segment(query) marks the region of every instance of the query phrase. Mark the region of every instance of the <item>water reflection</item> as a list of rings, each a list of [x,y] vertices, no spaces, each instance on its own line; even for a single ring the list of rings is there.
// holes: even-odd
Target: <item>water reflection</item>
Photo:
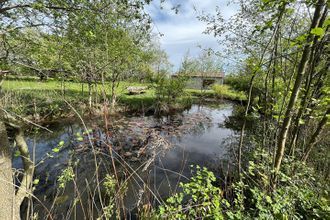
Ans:
[[[128,213],[134,212],[137,206],[145,200],[152,201],[156,204],[155,196],[159,199],[165,198],[177,190],[179,181],[185,181],[191,174],[190,165],[200,165],[216,170],[227,165],[232,159],[230,144],[235,132],[230,125],[229,120],[235,107],[231,104],[224,104],[216,106],[203,106],[193,105],[190,110],[167,117],[156,118],[151,116],[145,117],[127,117],[121,116],[112,118],[107,131],[105,131],[103,119],[86,120],[87,127],[92,129],[91,136],[96,147],[102,152],[100,159],[102,166],[102,172],[111,172],[111,159],[108,153],[108,147],[104,143],[105,133],[111,134],[111,139],[106,141],[114,145],[116,160],[121,162],[117,165],[122,178],[129,176],[128,187],[124,203]],[[36,175],[41,181],[36,191],[37,196],[45,198],[50,205],[54,194],[54,188],[57,177],[62,169],[69,163],[72,154],[69,152],[76,152],[75,157],[80,159],[80,166],[76,169],[82,181],[77,183],[81,188],[85,188],[88,181],[95,179],[93,161],[88,141],[78,141],[75,134],[84,132],[83,126],[79,122],[62,122],[49,126],[53,133],[41,132],[37,134],[32,134],[26,138],[31,152],[35,152],[35,160],[39,165],[36,170]],[[172,145],[163,149],[158,149],[141,156],[141,145],[146,144],[150,134],[157,135]],[[57,146],[60,141],[64,141],[65,145],[58,154],[39,163],[53,148]],[[154,156],[152,163],[144,171],[146,161]],[[19,158],[14,158],[14,167],[21,167]],[[136,175],[131,176],[127,166],[136,171]],[[66,210],[71,203],[64,203]],[[73,192],[66,192],[69,196],[73,196]],[[154,195],[150,196],[150,190]]]

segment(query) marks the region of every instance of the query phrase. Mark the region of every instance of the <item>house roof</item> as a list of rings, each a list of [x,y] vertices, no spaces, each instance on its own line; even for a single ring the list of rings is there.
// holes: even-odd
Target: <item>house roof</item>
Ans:
[[[204,73],[200,72],[196,72],[198,73],[193,73],[187,74],[188,77],[205,78],[224,78],[225,74],[222,72],[206,72]],[[175,77],[176,77],[182,73],[177,73],[179,74],[172,75]]]

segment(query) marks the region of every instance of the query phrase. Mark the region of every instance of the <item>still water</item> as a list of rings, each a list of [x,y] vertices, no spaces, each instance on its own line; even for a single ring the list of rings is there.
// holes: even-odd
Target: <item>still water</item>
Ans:
[[[194,105],[187,111],[173,115],[159,118],[151,116],[140,117],[118,116],[110,118],[106,130],[103,118],[86,119],[84,123],[89,131],[89,135],[87,135],[84,127],[80,121],[62,121],[47,125],[52,133],[46,131],[32,132],[26,136],[31,154],[37,165],[35,175],[40,181],[34,193],[47,204],[52,204],[57,186],[56,182],[62,170],[70,164],[74,155],[79,155],[80,167],[76,169],[82,181],[77,180],[78,187],[85,188],[86,180],[95,178],[93,171],[90,143],[94,145],[94,149],[100,149],[100,155],[106,155],[102,160],[106,166],[111,166],[108,145],[104,145],[105,133],[114,138],[108,138],[107,143],[111,143],[113,151],[113,157],[116,161],[116,168],[128,186],[124,202],[128,213],[132,213],[151,193],[154,198],[147,201],[155,204],[178,190],[178,182],[187,180],[191,175],[191,165],[205,166],[214,171],[224,170],[232,159],[232,147],[235,135],[235,131],[226,127],[225,121],[232,115],[235,105],[228,103],[215,106],[206,105],[202,106]],[[14,167],[18,168],[22,167],[20,158],[16,157],[14,161]],[[68,209],[71,203],[64,201],[62,205],[58,210]],[[54,153],[54,148],[58,148],[60,142],[64,143],[59,152]],[[67,199],[74,194],[66,189]],[[109,172],[110,168],[104,168],[102,172]]]

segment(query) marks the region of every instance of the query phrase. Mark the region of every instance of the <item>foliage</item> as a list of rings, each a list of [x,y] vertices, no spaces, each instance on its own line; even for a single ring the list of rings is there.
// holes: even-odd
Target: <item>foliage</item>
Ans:
[[[213,73],[223,72],[223,64],[221,59],[210,49],[209,50],[205,50],[201,51],[201,52],[197,58],[191,57],[189,56],[189,52],[185,55],[179,70],[178,73],[184,75],[188,75],[196,73],[203,75],[204,74],[210,73],[215,74]]]
[[[276,152],[274,162],[277,172],[281,167],[281,163],[284,155],[296,155],[297,158],[302,157],[304,161],[308,159],[318,164],[318,158],[309,158],[309,153],[317,148],[317,143],[325,137],[323,133],[329,131],[326,126],[327,120],[324,116],[329,113],[330,109],[320,103],[326,103],[327,96],[325,91],[329,84],[329,48],[328,44],[329,36],[329,18],[327,1],[323,0],[310,1],[306,4],[299,1],[289,0],[270,0],[260,1],[249,0],[240,2],[240,7],[237,13],[229,19],[224,19],[220,8],[217,9],[217,14],[201,15],[200,19],[208,24],[207,32],[214,34],[226,49],[231,58],[236,56],[238,61],[235,75],[227,76],[226,83],[236,90],[245,92],[248,98],[248,104],[245,115],[252,109],[264,115],[263,143],[265,146],[269,145],[270,151]],[[276,128],[271,128],[275,120]],[[244,127],[241,133],[243,141]],[[321,167],[328,166],[322,163]],[[312,19],[308,18],[310,14]]]
[[[206,219],[224,219],[222,212],[222,203],[221,192],[220,188],[213,185],[213,183],[216,179],[213,173],[209,171],[205,168],[201,168],[197,165],[194,175],[188,183],[180,183],[180,187],[182,188],[182,192],[178,193],[167,199],[165,204],[159,207],[158,215],[163,218],[168,219],[197,219],[201,218]]]
[[[114,197],[116,193],[116,182],[117,184],[115,177],[108,174],[107,174],[103,183],[103,185],[105,189],[106,194],[109,198],[109,200],[107,204],[103,209],[104,214],[103,214],[106,219],[107,219],[111,218],[114,213],[115,201]]]
[[[245,95],[241,92],[235,91],[232,90],[230,86],[226,85],[221,85],[215,84],[217,85],[212,86],[212,89],[217,97],[223,98],[231,100],[243,100],[245,99]]]
[[[153,74],[154,75],[149,76],[149,80],[152,81],[153,79],[153,77],[157,77],[157,75],[165,73],[169,74],[169,73],[173,66],[172,65],[169,60],[168,54],[160,47],[160,43],[156,37],[151,43],[150,42],[149,49],[151,57],[151,66]]]
[[[69,166],[63,170],[61,175],[58,177],[59,187],[63,189],[64,187],[65,189],[66,184],[74,179],[75,175],[73,169],[73,167],[71,166]]]
[[[260,150],[256,150],[254,154],[254,159],[249,162],[248,173],[244,174],[242,180],[234,185],[236,197],[233,204],[240,204],[241,209],[232,208],[227,214],[232,219],[239,219],[243,217],[245,219],[325,219],[330,215],[330,210],[328,193],[329,187],[324,185],[321,177],[315,173],[313,169],[291,159],[287,159],[283,165],[284,169],[279,175],[278,183],[276,189],[271,189],[270,178],[273,172],[269,167],[272,163],[271,157],[266,153]]]
[[[1,31],[0,45],[4,52],[0,57],[0,65],[17,74],[36,74],[42,79],[52,76],[63,80],[69,78],[73,80],[86,81],[89,85],[88,90],[90,94],[89,101],[90,108],[92,103],[92,86],[97,81],[111,80],[111,94],[112,104],[116,103],[118,83],[130,76],[135,76],[144,71],[148,72],[150,68],[151,53],[150,48],[144,48],[150,38],[150,18],[144,11],[144,3],[150,3],[138,0],[128,1],[107,1],[92,2],[84,0],[76,2],[68,1],[30,1],[25,0],[18,2],[4,1],[1,5],[0,16],[4,18],[0,23]],[[24,26],[16,29],[13,25]],[[107,94],[104,87],[103,96]],[[15,13],[22,16],[14,16]]]
[[[222,96],[230,91],[229,90],[230,87],[226,85],[214,85],[212,88],[215,92],[217,95]]]
[[[168,112],[171,107],[174,107],[175,104],[178,103],[179,99],[184,96],[186,83],[187,78],[183,76],[174,77],[170,77],[170,76],[164,73],[163,74],[159,74],[155,76],[154,83],[155,92],[156,100],[156,111],[159,112],[164,112],[162,111]]]
[[[280,183],[276,189],[270,190],[270,176],[272,172],[269,168],[271,161],[269,155],[261,151],[257,151],[254,155],[254,159],[249,162],[248,172],[244,174],[242,179],[231,186],[235,197],[227,199],[223,198],[220,188],[214,185],[216,179],[213,173],[204,168],[196,167],[196,172],[188,183],[179,183],[183,191],[176,194],[167,199],[165,204],[161,205],[156,213],[163,218],[168,219],[195,219],[199,218],[214,219],[328,219],[330,212],[330,205],[328,192],[329,188],[311,168],[306,167],[306,165],[297,163],[287,160],[284,165],[285,169],[279,175],[279,179]]]
[[[156,216],[174,219],[209,218],[214,219],[329,219],[329,205],[328,184],[316,173],[316,169],[328,178],[329,120],[329,28],[328,3],[324,0],[304,1],[286,0],[239,1],[238,13],[227,20],[223,18],[219,6],[216,13],[199,17],[209,25],[207,32],[214,34],[230,53],[232,59],[239,61],[235,75],[228,76],[224,86],[214,86],[213,91],[206,91],[207,95],[239,100],[243,91],[249,100],[244,114],[240,140],[238,165],[241,167],[241,151],[252,150],[246,142],[244,132],[250,109],[254,114],[261,112],[262,130],[259,135],[252,138],[261,149],[253,149],[254,155],[244,168],[239,168],[240,180],[229,187],[235,196],[224,199],[220,187],[214,186],[215,176],[206,169],[197,168],[196,172],[189,182],[181,184],[182,191],[170,197],[159,209]],[[144,13],[144,4],[151,2],[138,0],[124,1],[91,1],[27,0],[11,1],[5,0],[0,2],[0,68],[9,72],[24,75],[37,74],[41,79],[52,75],[62,81],[48,81],[41,83],[22,81],[10,88],[4,83],[5,92],[0,105],[23,116],[28,115],[36,120],[40,116],[60,116],[66,105],[66,101],[74,101],[77,106],[88,100],[97,104],[101,96],[107,102],[107,93],[111,93],[112,105],[118,97],[124,102],[134,105],[154,102],[158,112],[169,111],[179,106],[187,95],[184,88],[187,75],[197,73],[201,75],[222,70],[221,60],[210,50],[202,52],[198,58],[191,58],[187,54],[176,78],[172,78],[168,73],[171,67],[166,54],[159,46],[150,44],[150,17]],[[154,84],[153,89],[142,95],[127,97],[122,81],[144,72]],[[114,177],[107,176],[104,183],[105,191],[110,202],[103,209],[105,219],[111,217],[116,203],[114,196],[116,190]],[[58,178],[60,188],[64,188],[67,183],[76,177],[70,164]],[[61,152],[65,142],[60,142],[48,156]],[[84,91],[85,81],[88,87],[88,99]],[[24,88],[30,83],[34,84],[34,88]],[[6,129],[2,129],[4,138],[7,139]],[[82,141],[83,137],[78,133],[77,140]],[[67,83],[68,79],[81,83]],[[203,93],[189,91],[197,96]]]

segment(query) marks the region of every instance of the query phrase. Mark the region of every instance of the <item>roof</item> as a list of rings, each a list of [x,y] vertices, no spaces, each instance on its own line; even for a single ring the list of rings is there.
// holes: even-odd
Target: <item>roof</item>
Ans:
[[[187,74],[188,77],[205,78],[224,78],[224,75],[226,75],[222,72],[206,72],[204,73],[193,73]],[[172,76],[175,77],[176,77],[181,74],[179,73],[174,75]]]

